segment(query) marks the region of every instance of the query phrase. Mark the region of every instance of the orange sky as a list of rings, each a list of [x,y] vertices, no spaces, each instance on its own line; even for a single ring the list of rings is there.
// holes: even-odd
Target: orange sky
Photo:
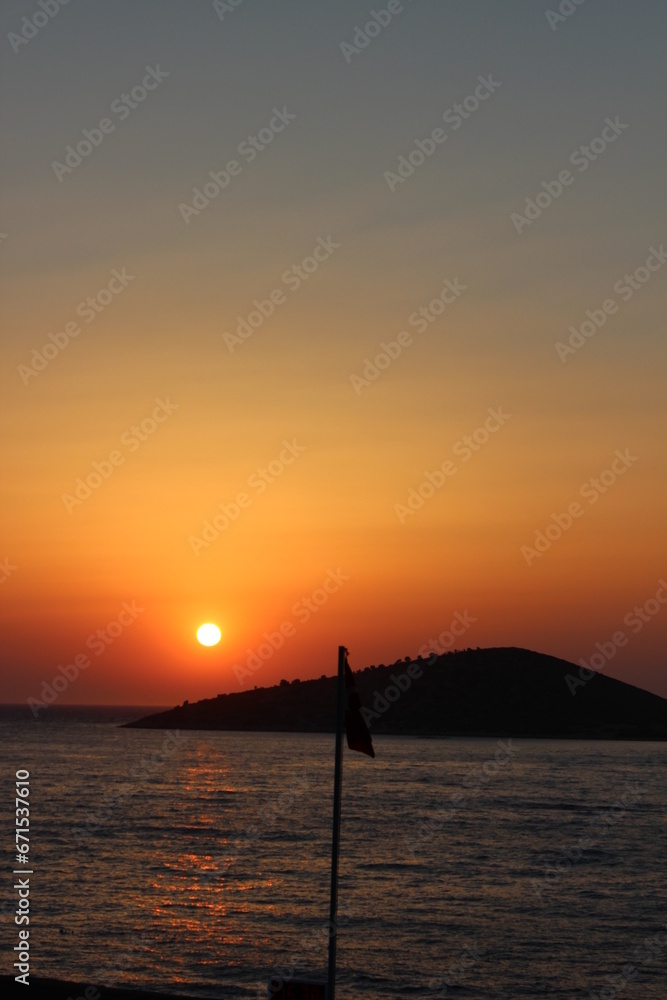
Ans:
[[[343,3],[318,23],[272,12],[265,22],[247,7],[222,26],[208,6],[174,5],[175,21],[155,24],[133,4],[102,10],[68,11],[7,62],[4,81],[18,97],[3,105],[4,125],[17,139],[3,154],[3,448],[1,609],[3,701],[34,698],[78,656],[91,660],[59,695],[61,703],[170,704],[240,689],[236,670],[282,625],[289,636],[245,685],[332,673],[341,642],[357,667],[416,654],[462,617],[470,623],[455,646],[522,645],[579,662],[622,629],[629,640],[606,659],[605,672],[667,696],[663,657],[667,625],[664,508],[664,267],[661,271],[659,110],[644,99],[653,82],[650,61],[618,65],[611,50],[590,49],[602,19],[615,44],[632,32],[649,47],[660,25],[585,9],[555,33],[544,20],[508,22],[495,8],[493,32],[465,13],[415,9],[349,65],[338,46],[353,33],[358,7]],[[490,72],[501,86],[447,138],[394,192],[384,178]],[[510,218],[569,162],[575,181],[520,234]],[[51,165],[108,113],[117,127],[61,181]],[[242,169],[207,207],[185,221],[179,206],[235,156]],[[170,74],[125,120],[108,109],[158,62]],[[568,158],[616,115],[631,124],[582,172]],[[601,327],[563,360],[557,350],[590,311]],[[241,141],[272,125],[276,133],[252,161],[238,152]],[[221,645],[205,650],[194,639],[197,626],[210,619],[224,630]],[[580,512],[565,531],[562,515],[575,502]],[[240,78],[248,87],[233,103],[228,94]],[[529,553],[550,524],[545,552]],[[281,109],[296,117],[277,132]]]

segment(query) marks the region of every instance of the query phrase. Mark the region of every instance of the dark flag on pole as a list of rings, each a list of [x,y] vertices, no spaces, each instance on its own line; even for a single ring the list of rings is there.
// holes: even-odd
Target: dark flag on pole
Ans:
[[[346,730],[348,748],[375,757],[370,734],[366,723],[361,713],[361,707],[352,672],[347,661],[347,649],[341,645],[338,649],[336,704],[336,726],[332,849],[328,968],[326,1000],[335,1000],[336,982],[336,959],[338,926],[337,915],[338,887],[338,869],[341,815],[343,750],[342,743],[343,726]]]
[[[353,674],[345,656],[345,677],[346,699],[345,724],[347,744],[349,749],[367,754],[371,757],[375,757],[371,736],[368,726],[361,713],[361,702],[356,687]]]
[[[338,924],[337,912],[338,900],[338,870],[341,820],[343,755],[343,730],[345,726],[348,748],[364,753],[374,758],[375,754],[369,729],[362,715],[360,699],[356,689],[353,674],[348,664],[346,647],[339,645],[338,650],[336,697],[336,722],[332,838],[331,884],[328,930],[329,937],[327,982],[324,991],[322,982],[290,980],[286,986],[282,979],[278,985],[270,983],[269,997],[275,1000],[336,1000],[336,963]]]

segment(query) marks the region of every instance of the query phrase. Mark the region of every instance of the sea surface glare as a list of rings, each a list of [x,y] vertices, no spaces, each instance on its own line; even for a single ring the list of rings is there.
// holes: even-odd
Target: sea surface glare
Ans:
[[[338,1000],[436,997],[496,1000],[549,997],[553,1000],[664,1000],[667,995],[667,744],[479,739],[442,740],[375,737],[376,760],[345,750],[339,899]],[[1,904],[3,974],[14,974],[12,946],[18,941],[13,884],[14,782],[17,769],[30,771],[30,975],[66,978],[87,984],[127,985],[195,996],[266,998],[269,976],[326,975],[334,735],[189,732],[120,729],[117,725],[148,710],[50,708],[35,722],[25,707],[0,709],[4,867]]]

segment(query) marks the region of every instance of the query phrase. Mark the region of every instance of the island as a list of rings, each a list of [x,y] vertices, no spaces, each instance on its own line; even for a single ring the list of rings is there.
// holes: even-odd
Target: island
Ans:
[[[430,738],[515,736],[521,738],[667,741],[667,699],[600,673],[542,653],[514,647],[495,648],[471,648],[365,667],[354,672],[365,716],[372,733]],[[283,681],[274,686],[222,694],[126,723],[129,728],[287,732],[331,732],[335,730],[336,677],[323,675],[319,679]]]

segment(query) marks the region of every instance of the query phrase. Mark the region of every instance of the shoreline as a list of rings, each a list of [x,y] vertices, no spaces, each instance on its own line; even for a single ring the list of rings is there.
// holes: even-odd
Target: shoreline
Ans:
[[[47,977],[33,976],[31,972],[28,986],[29,994],[25,994],[25,986],[16,982],[13,975],[0,975],[0,989],[3,996],[20,997],[28,996],[29,1000],[137,1000],[141,998],[148,1000],[192,1000],[196,996],[201,997],[201,994],[174,993],[163,993],[136,987],[111,987]],[[221,1000],[226,994],[218,989],[210,993],[211,1000]]]

